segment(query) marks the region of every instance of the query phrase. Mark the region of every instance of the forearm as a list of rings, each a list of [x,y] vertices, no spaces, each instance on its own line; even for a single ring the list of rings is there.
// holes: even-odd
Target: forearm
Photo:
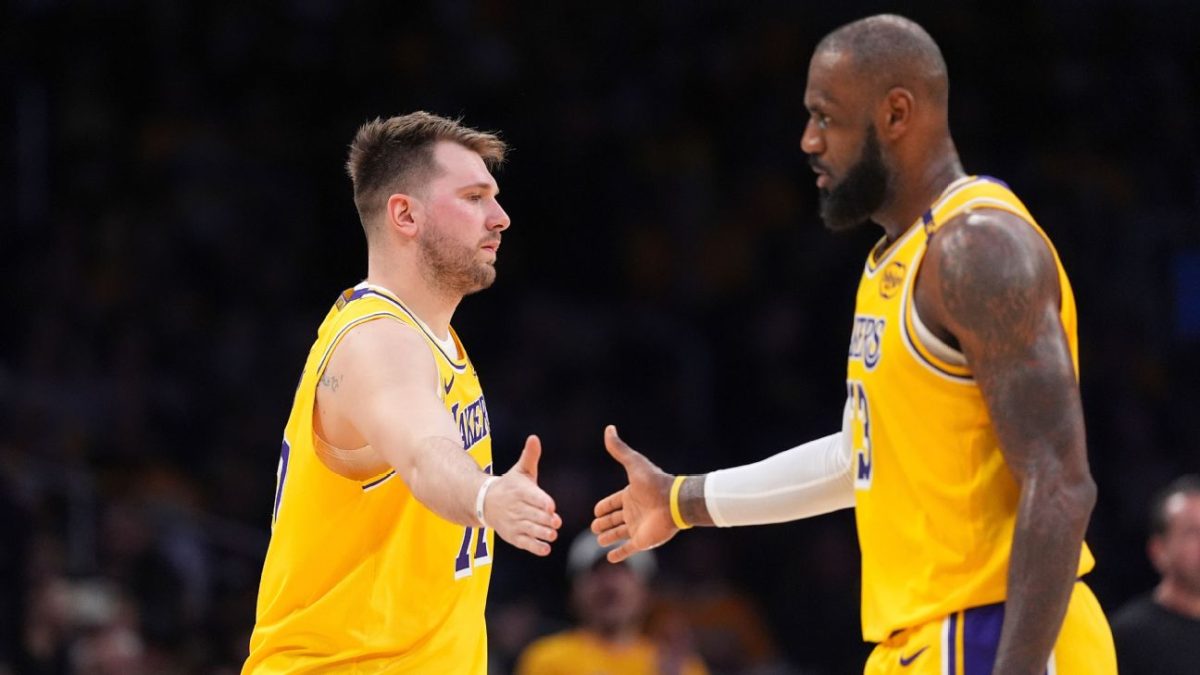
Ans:
[[[680,489],[679,506],[682,519],[692,525],[713,525],[724,527],[785,522],[854,506],[853,482],[850,470],[850,454],[839,432],[787,450],[755,463],[717,471],[704,475],[687,477]]]
[[[1079,557],[1088,519],[1095,500],[1095,485],[1087,475],[1069,483],[1060,479],[1030,476],[1025,479],[1019,504],[1008,575],[1005,615],[994,672],[1000,674],[1043,673],[1059,632],[1078,572]]]
[[[475,513],[475,502],[479,489],[487,478],[470,455],[462,451],[461,445],[450,439],[436,436],[420,440],[418,449],[407,464],[396,467],[416,499],[444,519],[463,525],[473,527],[481,525]]]

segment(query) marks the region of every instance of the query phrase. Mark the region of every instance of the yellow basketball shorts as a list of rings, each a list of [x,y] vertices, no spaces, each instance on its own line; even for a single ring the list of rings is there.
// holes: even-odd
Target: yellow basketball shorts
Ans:
[[[899,631],[874,649],[869,657],[864,670],[864,675],[991,675],[995,661],[1004,615],[1003,602],[967,609],[915,627]],[[1077,582],[1070,599],[1063,625],[1046,669],[1046,675],[1117,675],[1115,650],[1110,628],[1096,598],[1084,583]]]

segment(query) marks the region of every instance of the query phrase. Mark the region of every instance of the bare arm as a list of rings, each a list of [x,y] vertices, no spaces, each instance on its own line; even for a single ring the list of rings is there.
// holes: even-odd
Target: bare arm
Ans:
[[[318,394],[322,417],[358,436],[396,470],[418,501],[445,519],[467,526],[482,526],[474,511],[478,491],[488,477],[464,450],[456,424],[436,393],[439,385],[436,365],[422,335],[396,321],[378,320],[361,325],[347,334],[332,356],[325,372],[336,374],[337,386],[321,387]],[[531,435],[516,466],[489,487],[484,505],[485,521],[506,541],[536,554],[546,555],[561,523],[551,498],[536,485],[540,440]]]
[[[989,210],[963,215],[934,235],[918,282],[917,301],[921,313],[935,328],[950,333],[962,348],[984,398],[1006,462],[1021,488],[1007,582],[1006,610],[995,667],[995,673],[1043,673],[1056,640],[1076,577],[1081,546],[1096,492],[1087,463],[1084,424],[1077,381],[1066,336],[1059,316],[1060,294],[1056,267],[1050,249],[1034,230],[1012,214]]]

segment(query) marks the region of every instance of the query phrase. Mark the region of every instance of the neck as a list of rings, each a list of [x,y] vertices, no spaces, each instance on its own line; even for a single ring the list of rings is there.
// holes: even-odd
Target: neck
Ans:
[[[883,226],[889,241],[894,241],[904,234],[933,203],[951,183],[965,175],[952,142],[948,137],[931,159],[924,161],[916,171],[898,172],[892,190],[892,198],[884,208],[872,216],[872,220]]]
[[[372,253],[369,257],[368,266],[367,283],[385,288],[399,299],[439,337],[444,339],[448,337],[451,319],[458,304],[461,300],[461,296],[451,296],[433,287],[422,277],[416,260],[410,264]]]
[[[1179,614],[1195,619],[1200,619],[1200,594],[1169,578],[1165,578],[1156,588],[1154,592],[1154,599],[1156,603]]]
[[[624,645],[635,642],[639,635],[639,631],[636,625],[631,623],[623,624],[593,623],[587,625],[586,630],[609,644]]]

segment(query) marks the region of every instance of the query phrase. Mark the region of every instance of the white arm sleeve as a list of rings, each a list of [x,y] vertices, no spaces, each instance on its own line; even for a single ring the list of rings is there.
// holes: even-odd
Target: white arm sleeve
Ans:
[[[707,509],[717,527],[726,527],[784,522],[826,513],[854,506],[854,483],[852,475],[849,434],[843,431],[804,444],[779,453],[756,463],[709,473],[704,484],[704,493]]]

